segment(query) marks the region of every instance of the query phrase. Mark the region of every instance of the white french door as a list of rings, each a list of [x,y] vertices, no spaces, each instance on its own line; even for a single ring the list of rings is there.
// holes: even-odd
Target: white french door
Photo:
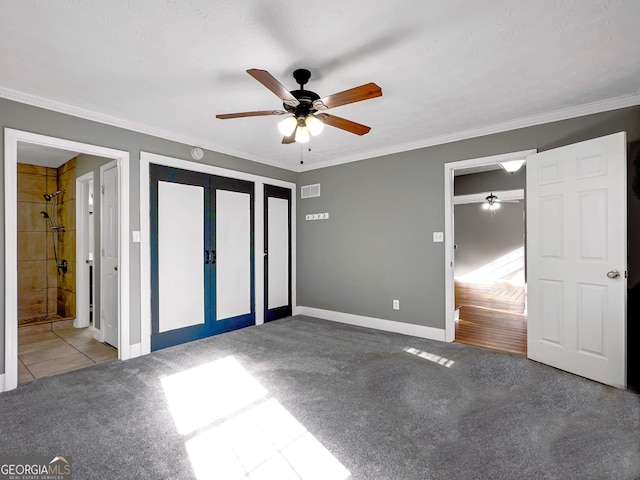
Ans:
[[[527,268],[528,308],[528,358],[606,384],[621,388],[626,387],[626,215],[626,136],[623,132],[532,155],[527,158]]]

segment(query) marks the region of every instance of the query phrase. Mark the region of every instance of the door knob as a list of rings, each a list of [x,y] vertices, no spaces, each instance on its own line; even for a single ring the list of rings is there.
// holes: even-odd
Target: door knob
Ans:
[[[614,270],[607,272],[607,277],[611,279],[616,279],[620,277],[620,273],[618,271]]]

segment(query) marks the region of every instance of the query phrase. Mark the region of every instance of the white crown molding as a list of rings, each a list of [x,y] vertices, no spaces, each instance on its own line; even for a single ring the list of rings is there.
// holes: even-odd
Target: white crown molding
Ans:
[[[362,152],[356,155],[338,158],[310,165],[300,166],[299,172],[309,171],[352,162],[438,145],[524,128],[608,111],[640,105],[640,91],[634,94],[572,107],[495,124],[485,127],[457,132],[452,134],[429,138],[414,142],[400,144],[380,149]]]
[[[639,105],[640,105],[640,91],[634,94],[558,110],[483,127],[391,146],[359,153],[351,156],[339,157],[309,165],[292,165],[213,144],[209,140],[190,137],[151,127],[127,120],[71,105],[28,94],[0,86],[0,97],[10,100],[104,124],[162,138],[191,146],[196,145],[211,151],[299,173],[357,161],[419,149],[508,131],[548,123]]]
[[[190,146],[198,146],[216,153],[220,153],[296,172],[299,170],[287,164],[269,159],[213,144],[209,140],[190,137],[155,128],[120,118],[107,115],[83,108],[2,87],[0,87],[0,97],[9,100],[29,105],[112,126],[173,141]]]

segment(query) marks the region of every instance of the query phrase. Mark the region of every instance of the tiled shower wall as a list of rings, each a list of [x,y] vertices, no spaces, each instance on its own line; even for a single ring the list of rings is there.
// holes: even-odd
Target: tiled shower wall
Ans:
[[[56,170],[51,168],[26,164],[17,163],[17,231],[18,248],[17,252],[18,274],[18,321],[31,318],[57,314],[65,318],[75,318],[75,170],[76,160],[72,159]],[[66,233],[55,234],[59,238],[58,251],[59,259],[66,259],[69,265],[67,274],[58,275],[56,267],[53,245],[54,238],[47,222],[39,212],[45,211],[51,216],[51,202],[46,202],[43,195],[63,188],[66,192],[58,197],[58,210],[56,217],[57,224],[65,227]]]

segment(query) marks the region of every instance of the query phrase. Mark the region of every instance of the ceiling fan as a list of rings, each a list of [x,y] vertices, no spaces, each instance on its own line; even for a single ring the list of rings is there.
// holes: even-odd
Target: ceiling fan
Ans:
[[[500,206],[500,202],[514,203],[518,203],[518,200],[499,200],[499,198],[491,192],[485,199],[486,201],[482,203],[482,208],[489,211],[493,214]]]
[[[370,127],[324,112],[329,109],[348,104],[378,97],[382,95],[382,89],[374,83],[369,83],[321,98],[317,93],[304,89],[304,85],[308,83],[311,75],[310,71],[306,69],[298,69],[293,72],[293,76],[300,88],[296,90],[289,91],[275,78],[267,70],[250,69],[246,72],[275,94],[283,103],[284,110],[269,110],[222,114],[215,115],[219,119],[226,119],[262,116],[291,114],[277,125],[284,136],[282,144],[307,143],[312,135],[316,135],[321,132],[325,124],[362,136],[370,131]]]

